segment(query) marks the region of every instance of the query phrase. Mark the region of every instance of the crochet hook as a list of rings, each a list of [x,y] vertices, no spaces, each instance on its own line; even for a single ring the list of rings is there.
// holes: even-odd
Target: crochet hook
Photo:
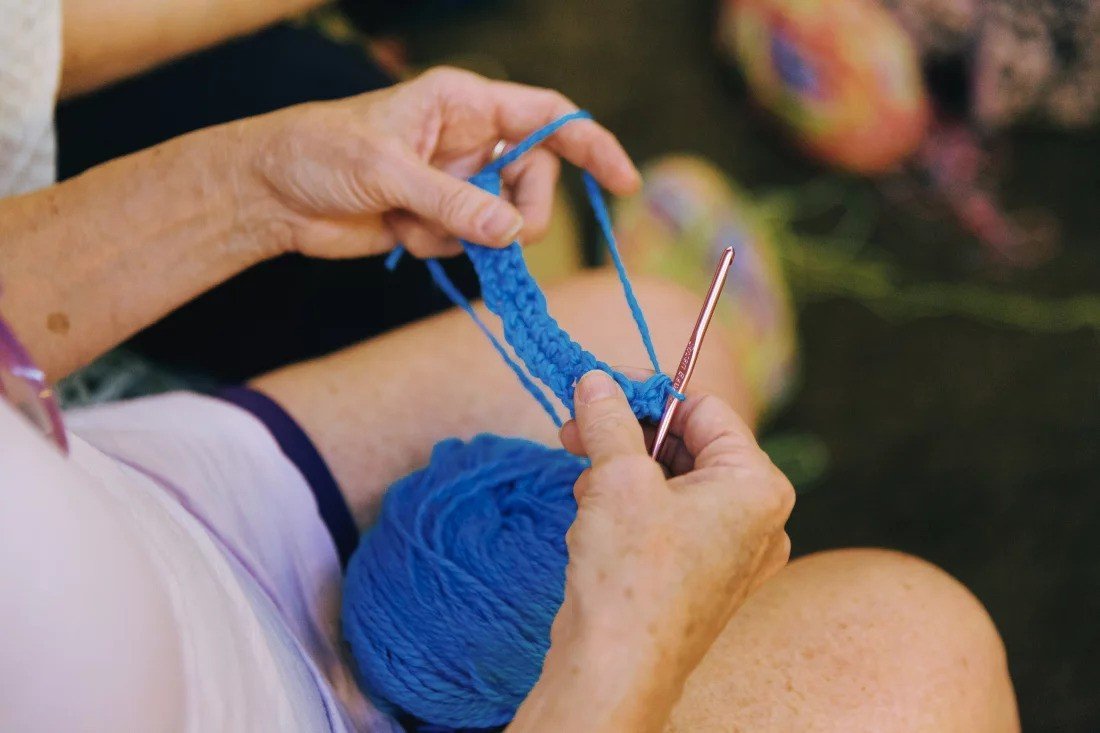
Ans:
[[[673,388],[678,392],[684,392],[694,371],[705,335],[710,324],[729,271],[735,257],[735,249],[731,246],[725,249],[721,256],[703,305],[672,382]],[[651,453],[652,458],[660,462],[673,418],[680,403],[676,397],[670,396],[667,401],[660,421]]]

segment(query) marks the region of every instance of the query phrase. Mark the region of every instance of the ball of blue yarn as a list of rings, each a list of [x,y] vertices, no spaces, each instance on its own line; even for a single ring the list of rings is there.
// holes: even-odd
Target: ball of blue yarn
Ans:
[[[348,566],[343,599],[343,624],[362,685],[375,702],[388,711],[408,713],[426,722],[458,728],[487,728],[506,724],[536,681],[549,645],[550,625],[562,602],[567,555],[564,537],[577,512],[572,487],[587,463],[569,454],[521,439],[482,434],[470,441],[448,440],[436,445],[428,465],[394,484],[385,496],[378,522],[364,534]]]

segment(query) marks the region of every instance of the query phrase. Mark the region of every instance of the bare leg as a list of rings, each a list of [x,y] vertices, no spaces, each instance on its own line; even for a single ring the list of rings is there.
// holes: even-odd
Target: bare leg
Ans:
[[[878,550],[847,550],[818,554],[795,561],[753,595],[732,620],[691,679],[667,729],[668,733],[796,732],[801,733],[1008,733],[1020,730],[1002,642],[984,609],[964,587],[935,567],[906,555]]]
[[[361,527],[371,521],[386,486],[425,463],[434,444],[447,437],[471,437],[481,431],[523,437],[559,446],[553,423],[521,385],[465,314],[450,311],[327,357],[286,368],[257,379],[254,385],[274,398],[296,418],[315,442],[332,469]],[[587,273],[547,291],[551,312],[570,334],[606,362],[621,367],[644,367],[649,363],[616,279],[607,273]],[[663,366],[677,363],[700,306],[700,297],[654,279],[636,278],[634,287],[646,312]],[[728,344],[718,329],[713,329],[692,385],[720,395],[744,411],[749,408],[734,371]]]

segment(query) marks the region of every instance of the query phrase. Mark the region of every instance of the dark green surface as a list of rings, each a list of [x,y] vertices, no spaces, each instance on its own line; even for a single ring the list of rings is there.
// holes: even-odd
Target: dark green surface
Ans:
[[[1033,272],[995,273],[982,268],[976,245],[945,220],[929,222],[889,206],[865,183],[836,178],[851,200],[867,200],[872,229],[867,243],[804,243],[810,258],[787,252],[800,309],[804,382],[794,402],[769,428],[770,437],[809,434],[824,443],[830,457],[826,474],[803,490],[791,528],[796,553],[850,545],[888,546],[915,553],[945,567],[970,587],[989,608],[1006,641],[1027,730],[1100,730],[1096,619],[1100,617],[1100,490],[1097,441],[1100,436],[1100,304],[1100,243],[1096,240],[1100,137],[1095,132],[1073,136],[1039,131],[1016,134],[1010,141],[1006,196],[1013,206],[1049,208],[1063,220],[1062,254]],[[759,196],[790,189],[826,174],[793,153],[767,119],[750,110],[741,87],[714,56],[711,0],[516,0],[441,27],[419,28],[410,38],[414,63],[425,64],[478,55],[494,58],[512,79],[562,89],[613,129],[640,161],[672,151],[696,151],[714,160]],[[867,271],[890,277],[868,286]]]

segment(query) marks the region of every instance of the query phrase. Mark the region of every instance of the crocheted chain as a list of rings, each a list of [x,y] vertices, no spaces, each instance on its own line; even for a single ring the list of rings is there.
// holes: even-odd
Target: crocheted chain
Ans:
[[[615,370],[576,343],[549,314],[545,296],[528,269],[518,241],[501,250],[463,241],[463,246],[474,267],[486,307],[502,321],[505,339],[532,375],[548,387],[574,415],[573,393],[577,382],[588,371],[599,369],[611,375],[623,389],[638,419],[658,420],[670,395],[682,400],[684,396],[673,389],[670,378],[661,372],[645,318],[633,292],[615,240],[605,202],[597,182],[586,171],[583,175],[588,198],[607,245],[631,311],[656,374],[643,381],[635,381]],[[477,315],[470,304],[448,278],[438,262],[428,259],[427,266],[434,281],[453,302],[468,313],[527,389],[560,427],[561,421],[554,407]],[[587,112],[577,111],[546,125],[469,179],[470,183],[496,196],[502,193],[501,171],[569,123],[592,118]],[[387,260],[387,267],[394,268],[404,251],[398,247]]]

